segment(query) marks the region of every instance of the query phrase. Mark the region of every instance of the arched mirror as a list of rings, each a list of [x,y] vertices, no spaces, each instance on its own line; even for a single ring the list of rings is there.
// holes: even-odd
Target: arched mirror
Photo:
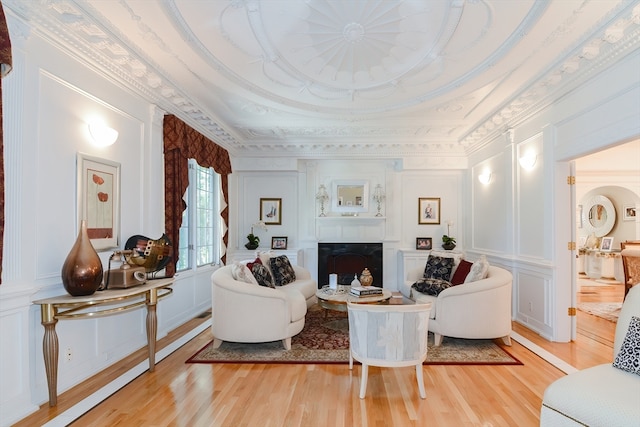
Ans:
[[[584,205],[582,221],[584,226],[589,234],[593,233],[598,237],[602,237],[607,235],[612,230],[616,220],[616,213],[612,202],[607,197],[600,195],[596,195],[589,199]]]

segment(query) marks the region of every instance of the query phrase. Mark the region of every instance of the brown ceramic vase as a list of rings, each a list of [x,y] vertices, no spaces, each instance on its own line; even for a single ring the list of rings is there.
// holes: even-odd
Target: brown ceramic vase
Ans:
[[[80,232],[75,242],[62,267],[61,275],[63,284],[66,291],[73,296],[84,296],[93,294],[99,288],[101,284],[103,273],[102,263],[89,238],[87,231],[86,221],[84,219],[81,223]]]

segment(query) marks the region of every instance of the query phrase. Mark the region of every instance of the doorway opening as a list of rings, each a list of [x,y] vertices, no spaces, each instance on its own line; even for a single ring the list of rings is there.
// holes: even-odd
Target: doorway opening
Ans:
[[[577,310],[575,334],[587,335],[613,347],[613,336],[618,314],[624,298],[624,277],[620,252],[620,242],[640,239],[640,222],[625,215],[629,208],[637,209],[640,205],[640,139],[584,156],[574,160],[576,181],[575,189],[576,227],[575,233],[577,246],[576,269],[576,306]]]

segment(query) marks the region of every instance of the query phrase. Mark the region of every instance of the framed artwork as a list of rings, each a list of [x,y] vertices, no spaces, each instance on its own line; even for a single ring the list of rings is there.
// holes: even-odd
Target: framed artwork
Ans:
[[[637,211],[636,206],[634,205],[624,205],[623,208],[623,220],[626,221],[632,221],[636,219]]]
[[[419,198],[418,207],[418,224],[440,224],[440,198]]]
[[[272,237],[271,248],[272,249],[276,249],[285,250],[287,249],[287,245],[288,239],[287,237]]]
[[[603,237],[601,241],[600,250],[603,251],[611,251],[612,249],[614,237]]]
[[[78,152],[77,159],[77,189],[78,225],[83,218],[87,221],[87,231],[92,244],[96,250],[113,248],[118,247],[118,241],[120,221],[120,164],[115,162],[86,155]]]
[[[417,237],[416,240],[416,249],[419,250],[431,250],[432,248],[432,238],[428,237]]]
[[[280,225],[282,221],[282,210],[281,212],[282,205],[282,198],[260,198],[260,220],[262,221],[267,225]]]

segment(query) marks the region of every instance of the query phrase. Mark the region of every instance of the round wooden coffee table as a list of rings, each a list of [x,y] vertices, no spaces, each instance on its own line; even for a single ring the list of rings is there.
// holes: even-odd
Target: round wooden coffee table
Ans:
[[[319,305],[326,310],[342,311],[347,312],[347,300],[353,303],[374,304],[386,304],[391,299],[392,295],[390,291],[383,289],[381,295],[377,295],[361,297],[354,296],[349,294],[350,286],[346,285],[338,285],[337,289],[332,289],[327,286],[325,286],[317,291],[316,295]]]

